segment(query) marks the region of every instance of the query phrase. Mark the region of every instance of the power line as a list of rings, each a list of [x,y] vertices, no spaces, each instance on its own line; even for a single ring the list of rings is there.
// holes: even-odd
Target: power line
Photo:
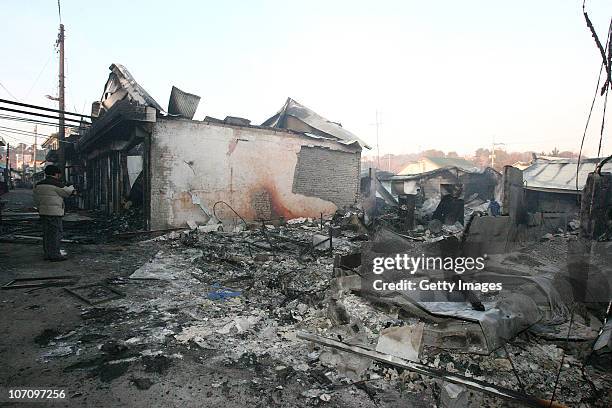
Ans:
[[[605,126],[605,119],[608,96],[609,87],[606,87],[604,103],[602,119],[598,149],[597,157],[600,157],[602,144],[604,128]]]
[[[65,115],[69,115],[73,116],[84,117],[91,119],[93,118],[90,116],[78,113],[49,108],[37,105],[28,104],[19,102],[15,102],[2,99],[0,99],[0,103],[4,103],[33,109],[40,110],[57,113],[62,113]],[[70,119],[65,119],[68,120]]]
[[[43,72],[44,72],[48,65],[53,55],[53,52],[49,57],[41,70],[26,95],[25,98],[26,99],[28,98],[31,92],[34,88],[38,82]]]
[[[17,101],[18,99],[0,82],[0,87],[2,87],[9,95],[10,96]]]
[[[2,130],[1,132],[5,134],[6,134],[6,132],[16,135],[29,138],[33,138],[37,137],[33,135],[19,133],[14,131],[6,130]],[[54,136],[43,135],[40,135],[38,136],[52,137]],[[15,136],[13,136],[11,137],[15,140],[17,140]]]
[[[45,136],[50,137],[50,135],[43,134],[20,129],[7,127],[3,126],[0,126],[0,130],[1,129],[8,131],[20,132],[26,135],[32,135]]]
[[[17,109],[2,107],[0,105],[0,111],[4,110],[9,112],[18,113],[29,115],[42,117],[46,118],[55,119],[59,120],[60,118],[56,116],[54,116],[43,114],[31,112],[26,111]],[[81,120],[68,118],[64,118],[65,121],[68,121],[80,123],[82,122]]]
[[[14,136],[12,136],[8,134],[4,131],[0,131],[0,133],[4,134],[7,137],[19,143],[27,144],[28,143],[24,143],[23,140],[21,140],[18,138]],[[25,135],[21,135],[20,136],[29,137],[33,137],[35,136]],[[13,132],[8,132],[11,133]]]
[[[59,124],[51,122],[34,119],[10,115],[6,115],[0,114],[0,119],[8,120],[27,123],[38,124],[55,127],[59,127]],[[64,128],[65,127],[70,128],[82,128],[82,126],[69,124],[65,124]]]
[[[605,120],[608,95],[609,90],[612,86],[612,77],[610,73],[612,69],[612,20],[611,18],[606,47],[608,53],[606,62],[608,71],[608,78],[604,85],[605,87],[605,96],[603,110],[602,119],[598,149],[598,153],[597,156],[600,157],[603,138],[603,134],[605,125]]]
[[[576,174],[576,191],[580,193],[579,182],[579,171],[582,153],[587,131],[589,126],[594,106],[597,96],[599,90],[599,86],[601,79],[601,77],[605,63],[605,61],[602,61],[599,72],[598,77],[597,83],[595,91],[587,119],[582,137],[577,161]],[[610,36],[612,32],[612,23],[608,32],[608,41],[606,45],[606,49],[610,44]],[[583,10],[584,8],[584,2],[583,4]]]

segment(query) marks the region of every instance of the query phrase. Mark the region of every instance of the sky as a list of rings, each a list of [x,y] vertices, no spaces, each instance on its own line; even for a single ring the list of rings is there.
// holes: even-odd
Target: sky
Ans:
[[[344,127],[375,147],[368,154],[377,154],[377,111],[379,154],[400,154],[435,149],[469,155],[479,148],[502,142],[508,151],[578,150],[602,61],[582,15],[582,1],[563,0],[365,1],[356,0],[262,1],[90,1],[62,0],[61,17],[66,29],[66,110],[89,114],[92,102],[99,100],[112,63],[121,63],[165,109],[172,84],[202,98],[195,118],[243,116],[258,125],[279,110],[288,96]],[[54,49],[59,23],[57,0],[0,0],[1,17],[0,32],[0,98],[57,108],[45,95],[57,95],[58,56]],[[612,0],[590,0],[585,4],[590,17],[604,43],[612,12]],[[585,144],[585,154],[596,155],[603,110],[603,98],[598,98]],[[612,154],[611,126],[604,132],[603,153]],[[31,138],[0,132],[7,141],[33,143]],[[0,126],[32,129],[33,125],[22,126],[0,119]],[[51,134],[52,129],[39,127],[39,133]]]

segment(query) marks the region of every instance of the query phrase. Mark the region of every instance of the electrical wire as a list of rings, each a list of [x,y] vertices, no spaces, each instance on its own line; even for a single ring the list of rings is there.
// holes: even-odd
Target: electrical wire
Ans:
[[[0,114],[0,119],[10,120],[13,121],[29,123],[38,124],[55,127],[59,127],[58,123],[49,122],[35,119],[19,117],[19,116],[8,115],[4,115]],[[83,128],[83,126],[69,124],[65,124],[64,127],[73,128]]]
[[[2,87],[9,95],[10,96],[15,100],[18,101],[18,98],[15,97],[0,81],[0,87]]]
[[[3,103],[32,109],[39,110],[61,114],[73,116],[77,116],[81,118],[87,118],[91,119],[91,116],[79,113],[45,107],[43,106],[10,101],[4,99],[0,99],[0,103]],[[34,115],[38,115],[38,113],[30,113]]]
[[[2,133],[11,138],[14,140],[19,140],[17,141],[23,142],[20,140],[15,136],[9,136],[7,133],[7,132],[12,134],[27,138],[31,138],[33,139],[37,136],[31,135],[23,134],[11,131],[3,130]],[[54,136],[42,135],[38,135],[42,138],[47,138],[52,137]],[[45,142],[43,140],[41,144]]]
[[[41,70],[30,88],[27,93],[25,97],[26,100],[38,82],[43,72],[44,72],[48,65],[50,61],[53,56],[53,52],[49,57]]]
[[[605,119],[606,111],[608,96],[609,87],[606,87],[604,102],[603,112],[602,119],[598,149],[597,157],[600,157],[602,144],[604,128],[605,126]]]
[[[38,113],[30,112],[22,110],[4,107],[0,106],[0,111],[4,111],[23,114],[34,116],[59,120],[60,118],[56,116],[49,115]],[[83,122],[80,119],[64,118],[65,121],[70,121],[79,123]]]
[[[2,129],[6,131],[12,131],[15,133],[21,133],[25,135],[29,135],[46,137],[50,137],[51,136],[43,133],[33,132],[25,130],[14,128],[7,127],[3,126],[0,126],[0,129]]]
[[[579,197],[580,190],[579,185],[579,172],[582,154],[584,143],[591,118],[596,99],[598,94],[601,77],[605,63],[605,60],[602,60],[598,76],[597,83],[595,91],[587,119],[584,130],[581,142],[577,161],[576,174],[576,191]],[[606,49],[610,44],[610,36],[612,33],[612,23],[609,28],[608,35],[608,41],[606,44]],[[584,1],[583,3],[583,10],[584,8]]]

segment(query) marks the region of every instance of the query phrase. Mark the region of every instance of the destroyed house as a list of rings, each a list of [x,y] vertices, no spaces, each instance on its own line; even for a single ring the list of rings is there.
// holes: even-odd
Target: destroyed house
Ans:
[[[579,167],[577,159],[559,159],[551,160],[539,157],[534,159],[531,165],[523,170],[523,184],[525,192],[525,204],[527,212],[560,213],[567,213],[577,217],[580,209],[580,197],[589,173],[594,171],[601,158],[582,158]],[[612,163],[604,164],[603,171],[608,172],[612,171]]]
[[[487,168],[483,171],[468,171],[462,168],[456,167],[447,167],[418,174],[408,175],[396,175],[384,177],[378,177],[383,187],[395,197],[406,194],[418,195],[425,199],[433,198],[438,199],[453,185],[460,185],[465,198],[477,197],[483,200],[489,200],[497,196],[498,187],[501,183],[501,174],[491,168]]]
[[[200,98],[173,87],[167,112],[140,86],[123,66],[114,63],[101,100],[93,104],[92,111],[97,118],[79,140],[77,148],[86,161],[85,189],[88,207],[116,213],[130,206],[142,206],[146,225],[152,230],[207,223],[211,218],[256,220],[287,219],[299,217],[319,217],[355,203],[359,193],[360,154],[365,143],[336,123],[328,121],[290,98],[281,111],[260,126],[252,125],[245,119],[228,116],[223,120],[206,117],[203,121],[192,120]]]

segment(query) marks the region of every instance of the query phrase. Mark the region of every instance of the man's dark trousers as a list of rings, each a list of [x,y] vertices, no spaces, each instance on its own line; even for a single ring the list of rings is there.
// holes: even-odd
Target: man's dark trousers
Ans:
[[[46,259],[57,259],[61,258],[60,247],[60,243],[63,233],[62,216],[49,216],[41,215],[40,218],[42,223],[43,233],[43,245],[44,255]]]

